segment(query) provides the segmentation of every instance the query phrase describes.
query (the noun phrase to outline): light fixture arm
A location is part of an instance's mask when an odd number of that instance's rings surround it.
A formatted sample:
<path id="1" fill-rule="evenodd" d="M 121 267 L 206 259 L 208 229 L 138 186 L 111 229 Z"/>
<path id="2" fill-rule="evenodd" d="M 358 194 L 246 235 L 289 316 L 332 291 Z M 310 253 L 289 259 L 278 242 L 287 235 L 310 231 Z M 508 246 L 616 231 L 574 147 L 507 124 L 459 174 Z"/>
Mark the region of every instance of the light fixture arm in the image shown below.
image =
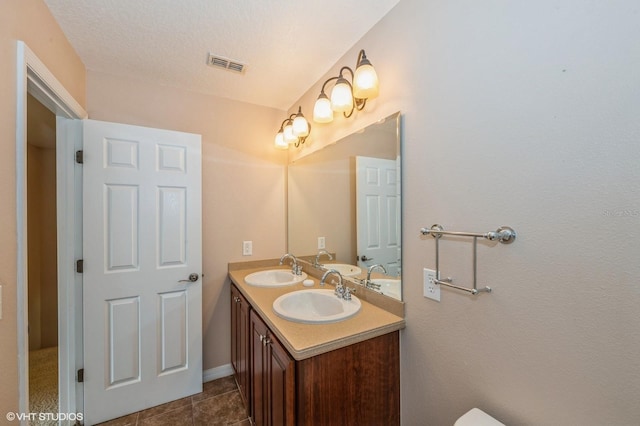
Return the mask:
<path id="1" fill-rule="evenodd" d="M 356 64 L 356 68 L 361 65 L 367 64 L 370 65 L 370 63 L 366 56 L 364 49 L 361 49 L 358 55 L 357 63 Z"/>
<path id="2" fill-rule="evenodd" d="M 325 94 L 326 97 L 325 89 L 327 84 L 330 82 L 339 78 L 339 76 L 335 76 L 330 78 L 323 83 L 321 90 L 321 94 Z"/>
<path id="3" fill-rule="evenodd" d="M 292 114 L 292 115 L 282 121 L 284 122 L 281 123 L 280 130 L 278 131 L 282 132 L 287 123 L 292 121 L 292 118 L 295 117 L 295 114 Z"/>

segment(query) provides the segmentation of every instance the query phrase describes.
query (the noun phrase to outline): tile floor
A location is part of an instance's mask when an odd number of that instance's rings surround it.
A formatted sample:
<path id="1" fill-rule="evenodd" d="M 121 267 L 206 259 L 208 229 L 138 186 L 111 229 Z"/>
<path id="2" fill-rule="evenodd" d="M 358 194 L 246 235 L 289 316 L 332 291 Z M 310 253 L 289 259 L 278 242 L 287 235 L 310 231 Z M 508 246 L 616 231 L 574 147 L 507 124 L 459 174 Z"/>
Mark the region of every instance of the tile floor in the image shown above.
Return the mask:
<path id="1" fill-rule="evenodd" d="M 233 376 L 222 378 L 204 384 L 202 393 L 174 401 L 133 414 L 108 421 L 99 425 L 104 426 L 163 426 L 168 425 L 183 426 L 215 426 L 219 425 L 242 426 L 251 426 L 250 421 L 247 416 L 240 394 Z"/>

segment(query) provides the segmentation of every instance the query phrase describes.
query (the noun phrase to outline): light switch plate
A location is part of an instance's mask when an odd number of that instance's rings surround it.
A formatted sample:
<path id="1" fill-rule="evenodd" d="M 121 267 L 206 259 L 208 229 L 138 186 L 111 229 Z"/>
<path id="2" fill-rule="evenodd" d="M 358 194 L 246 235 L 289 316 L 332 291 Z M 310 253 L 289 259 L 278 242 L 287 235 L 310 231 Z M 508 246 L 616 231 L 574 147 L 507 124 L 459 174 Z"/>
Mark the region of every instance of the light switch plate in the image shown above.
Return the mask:
<path id="1" fill-rule="evenodd" d="M 436 271 L 425 268 L 423 270 L 423 284 L 424 288 L 423 291 L 424 297 L 440 302 L 440 295 L 441 293 L 439 285 L 435 283 L 436 277 Z"/>

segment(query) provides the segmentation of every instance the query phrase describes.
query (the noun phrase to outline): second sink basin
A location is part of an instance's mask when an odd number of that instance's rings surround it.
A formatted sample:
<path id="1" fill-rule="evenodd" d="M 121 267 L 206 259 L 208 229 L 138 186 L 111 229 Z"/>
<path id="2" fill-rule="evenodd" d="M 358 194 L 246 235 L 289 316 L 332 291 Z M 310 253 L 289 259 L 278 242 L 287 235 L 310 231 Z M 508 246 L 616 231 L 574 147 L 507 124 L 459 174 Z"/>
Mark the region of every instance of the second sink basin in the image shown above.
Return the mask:
<path id="1" fill-rule="evenodd" d="M 344 300 L 336 296 L 333 290 L 311 289 L 291 292 L 281 296 L 276 299 L 273 304 L 273 308 L 276 314 L 285 319 L 297 322 L 313 324 L 322 323 L 330 323 L 344 320 L 356 314 L 361 309 L 361 301 L 353 295 L 351 300 Z"/>
<path id="2" fill-rule="evenodd" d="M 372 283 L 380 286 L 378 291 L 383 294 L 397 299 L 401 301 L 401 281 L 397 279 L 373 279 Z"/>
<path id="3" fill-rule="evenodd" d="M 328 263 L 323 265 L 323 269 L 329 270 L 333 269 L 339 272 L 343 276 L 354 276 L 359 275 L 362 271 L 360 267 L 354 265 L 337 263 Z"/>
<path id="4" fill-rule="evenodd" d="M 246 276 L 245 281 L 248 285 L 263 287 L 278 287 L 292 285 L 301 282 L 307 278 L 307 274 L 303 272 L 301 275 L 295 275 L 290 270 L 284 269 L 274 269 L 272 270 L 267 270 L 255 272 Z"/>

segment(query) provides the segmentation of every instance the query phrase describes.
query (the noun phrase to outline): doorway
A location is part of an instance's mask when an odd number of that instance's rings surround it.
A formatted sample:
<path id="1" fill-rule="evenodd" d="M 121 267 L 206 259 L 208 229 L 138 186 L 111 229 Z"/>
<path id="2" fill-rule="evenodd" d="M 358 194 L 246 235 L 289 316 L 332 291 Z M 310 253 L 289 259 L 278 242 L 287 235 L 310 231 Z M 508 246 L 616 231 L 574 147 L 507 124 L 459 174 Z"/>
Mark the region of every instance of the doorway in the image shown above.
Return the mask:
<path id="1" fill-rule="evenodd" d="M 58 320 L 57 239 L 56 189 L 56 119 L 54 114 L 32 96 L 27 95 L 27 189 L 28 283 L 29 377 L 29 412 L 56 412 L 58 408 Z"/>
<path id="2" fill-rule="evenodd" d="M 19 411 L 25 413 L 30 412 L 29 389 L 29 349 L 30 343 L 29 293 L 28 279 L 30 272 L 29 246 L 28 219 L 28 164 L 28 153 L 31 149 L 27 141 L 28 93 L 32 96 L 54 115 L 55 123 L 55 140 L 60 141 L 52 152 L 55 158 L 55 175 L 51 182 L 55 187 L 53 210 L 45 213 L 57 216 L 53 226 L 57 233 L 53 243 L 58 252 L 50 257 L 57 258 L 57 298 L 57 305 L 53 310 L 56 318 L 51 321 L 57 328 L 57 337 L 51 338 L 58 343 L 57 381 L 58 395 L 57 409 L 52 412 L 74 413 L 82 412 L 82 393 L 78 391 L 81 384 L 76 384 L 76 371 L 81 363 L 81 334 L 78 329 L 81 317 L 81 280 L 72 268 L 81 246 L 81 230 L 77 225 L 79 203 L 77 196 L 79 174 L 74 166 L 73 155 L 80 141 L 75 123 L 88 115 L 25 43 L 17 41 L 16 158 L 17 250 L 17 304 L 19 312 L 18 319 L 18 351 Z M 41 327 L 39 337 L 42 345 Z"/>

